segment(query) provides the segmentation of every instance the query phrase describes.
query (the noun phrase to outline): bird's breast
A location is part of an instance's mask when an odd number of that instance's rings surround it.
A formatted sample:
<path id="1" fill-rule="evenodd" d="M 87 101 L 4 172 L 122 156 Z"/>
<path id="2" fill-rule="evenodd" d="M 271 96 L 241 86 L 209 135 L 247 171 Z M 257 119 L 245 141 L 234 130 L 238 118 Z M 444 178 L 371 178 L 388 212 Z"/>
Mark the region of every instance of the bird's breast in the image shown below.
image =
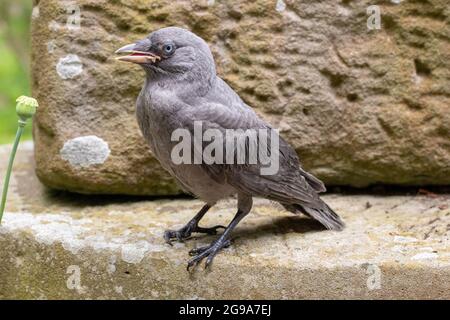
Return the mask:
<path id="1" fill-rule="evenodd" d="M 166 162 L 169 160 L 170 152 L 170 139 L 171 135 L 170 130 L 167 125 L 167 121 L 163 112 L 159 111 L 159 106 L 153 101 L 151 93 L 143 90 L 139 96 L 137 102 L 136 115 L 138 124 L 143 135 L 155 157 L 161 162 Z"/>

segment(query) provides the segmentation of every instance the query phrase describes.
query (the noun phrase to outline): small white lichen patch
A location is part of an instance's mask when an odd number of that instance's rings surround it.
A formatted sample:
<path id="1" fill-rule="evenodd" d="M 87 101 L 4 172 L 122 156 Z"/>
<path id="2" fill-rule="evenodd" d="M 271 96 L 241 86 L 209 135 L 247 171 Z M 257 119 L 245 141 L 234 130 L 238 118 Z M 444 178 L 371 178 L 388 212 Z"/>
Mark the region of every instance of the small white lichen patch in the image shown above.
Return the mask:
<path id="1" fill-rule="evenodd" d="M 399 245 L 395 245 L 397 246 L 394 246 L 390 249 L 394 252 L 401 253 L 401 254 L 405 254 L 407 253 L 409 249 L 407 247 Z"/>
<path id="2" fill-rule="evenodd" d="M 100 138 L 92 135 L 93 136 L 88 136 L 78 137 L 70 140 L 66 142 L 60 151 L 60 155 L 62 159 L 68 161 L 71 165 L 75 167 L 79 167 L 83 168 L 98 164 L 103 164 L 110 155 L 110 150 L 107 142 Z"/>
<path id="3" fill-rule="evenodd" d="M 423 247 L 419 249 L 421 251 L 432 252 L 436 251 L 431 247 Z"/>
<path id="4" fill-rule="evenodd" d="M 438 254 L 433 252 L 425 252 L 417 254 L 410 259 L 414 260 L 421 260 L 434 259 L 438 257 Z"/>
<path id="5" fill-rule="evenodd" d="M 164 246 L 158 245 L 153 244 L 153 245 L 146 241 L 140 241 L 131 245 L 126 244 L 122 246 L 121 252 L 122 260 L 128 263 L 134 263 L 132 264 L 140 263 L 145 256 L 147 252 L 151 250 L 154 252 L 163 251 L 165 250 Z"/>
<path id="6" fill-rule="evenodd" d="M 48 26 L 49 30 L 53 31 L 51 32 L 56 32 L 61 28 L 59 24 L 55 21 L 53 20 L 49 22 Z"/>
<path id="7" fill-rule="evenodd" d="M 40 14 L 40 11 L 39 6 L 35 6 L 34 8 L 33 6 L 32 13 L 32 19 L 36 19 L 39 18 Z"/>
<path id="8" fill-rule="evenodd" d="M 338 6 L 337 11 L 338 14 L 342 16 L 346 16 L 344 17 L 350 16 L 351 12 L 350 10 L 344 7 L 340 6 Z"/>
<path id="9" fill-rule="evenodd" d="M 55 41 L 54 40 L 50 40 L 52 41 L 47 42 L 47 50 L 49 53 L 53 53 L 55 51 L 56 47 Z"/>
<path id="10" fill-rule="evenodd" d="M 418 240 L 417 238 L 404 236 L 395 236 L 394 238 L 394 242 L 403 243 L 410 243 L 417 242 Z"/>
<path id="11" fill-rule="evenodd" d="M 109 274 L 113 274 L 116 270 L 116 256 L 114 255 L 110 257 L 109 262 L 107 269 L 107 271 Z"/>
<path id="12" fill-rule="evenodd" d="M 57 64 L 56 69 L 58 74 L 61 78 L 65 80 L 74 78 L 81 74 L 83 70 L 83 66 L 81 61 L 79 57 L 74 54 L 70 54 L 58 60 L 60 61 Z"/>
<path id="13" fill-rule="evenodd" d="M 159 295 L 158 291 L 154 290 L 152 290 L 151 293 L 152 297 L 157 298 L 159 297 Z"/>
<path id="14" fill-rule="evenodd" d="M 281 12 L 285 10 L 286 9 L 286 5 L 283 0 L 278 0 L 276 4 L 276 11 Z"/>
<path id="15" fill-rule="evenodd" d="M 24 263 L 24 259 L 21 257 L 16 257 L 15 260 L 16 267 L 20 268 L 23 264 Z"/>
<path id="16" fill-rule="evenodd" d="M 422 83 L 423 79 L 422 77 L 415 73 L 414 73 L 412 77 L 414 84 L 419 85 Z"/>

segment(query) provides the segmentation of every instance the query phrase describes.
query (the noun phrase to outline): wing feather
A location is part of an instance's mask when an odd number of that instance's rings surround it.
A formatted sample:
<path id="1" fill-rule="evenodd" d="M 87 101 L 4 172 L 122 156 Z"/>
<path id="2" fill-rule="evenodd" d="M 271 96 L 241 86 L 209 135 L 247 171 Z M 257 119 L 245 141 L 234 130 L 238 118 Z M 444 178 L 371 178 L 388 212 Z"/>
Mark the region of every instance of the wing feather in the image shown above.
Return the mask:
<path id="1" fill-rule="evenodd" d="M 274 175 L 261 175 L 262 164 L 202 164 L 202 167 L 210 177 L 219 182 L 225 181 L 241 192 L 263 197 L 283 203 L 301 203 L 313 207 L 321 201 L 316 193 L 326 190 L 323 183 L 315 177 L 301 169 L 298 157 L 296 153 L 285 140 L 279 137 L 279 172 Z M 239 98 L 233 91 L 232 98 L 227 102 L 219 99 L 222 95 L 216 93 L 191 101 L 189 106 L 180 109 L 179 119 L 184 119 L 183 126 L 193 131 L 194 121 L 202 121 L 202 130 L 217 129 L 221 131 L 224 137 L 226 129 L 264 129 L 273 130 L 268 124 L 258 117 L 256 113 Z M 226 92 L 227 88 L 221 88 L 222 93 Z M 202 145 L 203 149 L 209 142 Z"/>

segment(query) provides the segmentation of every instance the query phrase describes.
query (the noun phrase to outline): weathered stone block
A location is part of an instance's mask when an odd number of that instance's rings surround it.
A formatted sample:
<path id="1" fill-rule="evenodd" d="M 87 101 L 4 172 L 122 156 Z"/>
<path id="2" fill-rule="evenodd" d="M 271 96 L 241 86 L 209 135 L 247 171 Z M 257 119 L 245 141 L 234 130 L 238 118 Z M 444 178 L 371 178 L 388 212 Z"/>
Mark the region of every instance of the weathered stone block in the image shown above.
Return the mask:
<path id="1" fill-rule="evenodd" d="M 143 81 L 143 72 L 140 68 L 114 62 L 113 53 L 118 47 L 143 37 L 150 31 L 166 26 L 176 25 L 188 28 L 202 37 L 211 45 L 218 67 L 219 74 L 262 116 L 277 127 L 298 152 L 305 167 L 329 185 L 364 186 L 377 183 L 410 185 L 450 183 L 450 42 L 448 0 L 437 0 L 393 3 L 388 1 L 379 2 L 381 13 L 381 30 L 367 30 L 367 8 L 373 1 L 281 1 L 271 0 L 243 1 L 173 1 L 165 0 L 101 1 L 87 0 L 71 1 L 41 0 L 36 2 L 33 17 L 33 92 L 40 102 L 34 133 L 36 144 L 37 173 L 42 182 L 51 187 L 86 193 L 173 194 L 180 191 L 150 154 L 139 132 L 134 116 L 134 103 Z M 67 142 L 93 135 L 110 151 L 105 158 L 105 148 L 84 147 L 72 149 L 72 156 L 62 151 Z M 88 159 L 81 167 L 67 159 L 81 158 Z M 74 3 L 79 6 L 81 20 L 77 20 L 78 10 Z M 77 155 L 84 149 L 89 156 Z M 104 159 L 92 163 L 89 159 Z"/>
<path id="2" fill-rule="evenodd" d="M 317 223 L 305 217 L 292 215 L 272 205 L 266 200 L 256 199 L 251 214 L 242 221 L 233 234 L 234 244 L 215 258 L 210 272 L 206 272 L 200 267 L 191 274 L 186 271 L 186 262 L 191 248 L 209 243 L 215 236 L 199 236 L 171 247 L 165 243 L 162 237 L 164 229 L 183 226 L 202 205 L 198 200 L 185 200 L 132 201 L 128 198 L 87 196 L 47 191 L 33 175 L 33 150 L 24 144 L 18 154 L 14 173 L 11 180 L 11 191 L 0 233 L 0 299 L 259 299 L 450 299 L 450 251 L 449 244 L 450 228 L 450 195 L 418 196 L 324 195 L 325 200 L 346 220 L 347 228 L 341 232 L 326 231 Z M 201 220 L 204 226 L 227 224 L 233 216 L 234 203 L 230 200 L 217 205 Z M 0 180 L 5 170 L 9 147 L 1 147 L 0 152 Z"/>

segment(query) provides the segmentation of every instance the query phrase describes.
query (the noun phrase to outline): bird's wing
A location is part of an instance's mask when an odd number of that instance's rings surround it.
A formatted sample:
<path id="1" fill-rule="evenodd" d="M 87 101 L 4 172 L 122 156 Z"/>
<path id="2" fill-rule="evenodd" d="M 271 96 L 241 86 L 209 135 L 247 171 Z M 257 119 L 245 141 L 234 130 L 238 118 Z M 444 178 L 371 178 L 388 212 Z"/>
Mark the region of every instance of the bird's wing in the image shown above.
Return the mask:
<path id="1" fill-rule="evenodd" d="M 323 184 L 316 178 L 301 169 L 298 158 L 295 152 L 279 135 L 279 169 L 277 173 L 272 175 L 261 175 L 262 164 L 239 164 L 202 164 L 202 168 L 215 180 L 219 182 L 227 182 L 239 191 L 266 198 L 283 203 L 301 203 L 312 206 L 318 201 L 317 192 L 324 189 Z M 267 129 L 272 130 L 269 125 L 257 116 L 252 109 L 239 100 L 227 105 L 218 101 L 212 101 L 206 97 L 196 99 L 196 104 L 181 109 L 177 118 L 182 120 L 184 128 L 188 128 L 193 134 L 194 126 L 194 121 L 201 121 L 203 132 L 210 128 L 218 130 L 226 137 L 225 129 Z M 204 142 L 203 149 L 210 143 Z M 248 144 L 245 155 L 248 155 Z"/>

